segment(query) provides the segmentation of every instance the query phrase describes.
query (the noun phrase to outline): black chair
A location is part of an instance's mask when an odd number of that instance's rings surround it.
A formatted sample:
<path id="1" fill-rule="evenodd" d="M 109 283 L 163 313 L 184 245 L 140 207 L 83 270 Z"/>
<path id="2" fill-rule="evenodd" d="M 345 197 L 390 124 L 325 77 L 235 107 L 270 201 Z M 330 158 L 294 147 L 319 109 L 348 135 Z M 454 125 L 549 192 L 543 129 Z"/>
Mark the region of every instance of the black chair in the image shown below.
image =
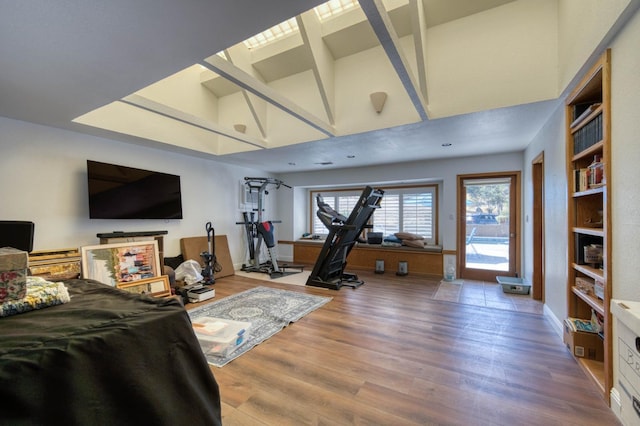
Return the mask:
<path id="1" fill-rule="evenodd" d="M 28 252 L 32 252 L 33 248 L 34 230 L 35 226 L 33 222 L 27 221 L 0 221 L 0 247 L 11 247 Z"/>

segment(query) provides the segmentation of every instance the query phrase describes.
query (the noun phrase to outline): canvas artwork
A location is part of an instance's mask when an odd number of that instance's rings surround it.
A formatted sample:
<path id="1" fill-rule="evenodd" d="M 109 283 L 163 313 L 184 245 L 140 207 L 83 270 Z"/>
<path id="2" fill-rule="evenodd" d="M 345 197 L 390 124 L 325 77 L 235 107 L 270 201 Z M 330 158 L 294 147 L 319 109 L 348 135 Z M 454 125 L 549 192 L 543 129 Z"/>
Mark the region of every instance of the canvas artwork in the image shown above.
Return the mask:
<path id="1" fill-rule="evenodd" d="M 82 272 L 83 278 L 92 279 L 115 287 L 120 283 L 127 283 L 157 277 L 161 275 L 157 241 L 131 242 L 99 245 L 82 247 Z"/>

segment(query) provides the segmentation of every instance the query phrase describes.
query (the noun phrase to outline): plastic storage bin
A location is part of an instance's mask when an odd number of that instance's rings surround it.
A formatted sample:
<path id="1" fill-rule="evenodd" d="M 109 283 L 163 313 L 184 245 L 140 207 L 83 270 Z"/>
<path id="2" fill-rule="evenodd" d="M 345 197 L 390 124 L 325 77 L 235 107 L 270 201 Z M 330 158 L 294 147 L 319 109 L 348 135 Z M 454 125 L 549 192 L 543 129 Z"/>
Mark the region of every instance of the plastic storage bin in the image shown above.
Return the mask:
<path id="1" fill-rule="evenodd" d="M 531 285 L 527 283 L 525 283 L 523 278 L 502 276 L 497 276 L 496 279 L 497 281 L 502 287 L 503 292 L 507 293 L 520 294 L 529 294 Z"/>
<path id="2" fill-rule="evenodd" d="M 198 339 L 205 354 L 222 357 L 226 357 L 234 350 L 245 342 L 248 337 L 251 325 L 251 322 L 243 322 L 220 318 L 210 317 L 200 317 L 192 320 L 193 328 Z"/>

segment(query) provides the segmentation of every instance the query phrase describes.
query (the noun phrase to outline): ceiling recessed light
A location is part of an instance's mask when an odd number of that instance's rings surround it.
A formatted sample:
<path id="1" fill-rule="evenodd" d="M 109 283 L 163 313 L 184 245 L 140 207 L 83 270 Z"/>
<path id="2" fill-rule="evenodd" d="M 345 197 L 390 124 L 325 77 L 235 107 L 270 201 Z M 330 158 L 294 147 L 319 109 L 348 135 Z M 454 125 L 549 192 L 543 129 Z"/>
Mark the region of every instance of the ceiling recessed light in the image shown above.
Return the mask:
<path id="1" fill-rule="evenodd" d="M 442 143 L 442 145 L 440 146 L 444 147 L 448 147 L 452 145 L 451 143 Z"/>

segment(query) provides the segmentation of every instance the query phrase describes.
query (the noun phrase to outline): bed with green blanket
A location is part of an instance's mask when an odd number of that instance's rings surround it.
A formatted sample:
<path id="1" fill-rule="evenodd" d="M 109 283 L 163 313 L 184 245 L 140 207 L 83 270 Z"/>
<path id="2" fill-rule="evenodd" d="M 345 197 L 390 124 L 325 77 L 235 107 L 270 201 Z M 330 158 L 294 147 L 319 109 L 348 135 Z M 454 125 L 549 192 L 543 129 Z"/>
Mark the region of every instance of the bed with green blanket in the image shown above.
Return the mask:
<path id="1" fill-rule="evenodd" d="M 69 301 L 0 318 L 0 416 L 5 424 L 33 424 L 136 425 L 201 424 L 216 425 L 221 423 L 219 388 L 191 328 L 190 319 L 180 301 L 174 298 L 155 299 L 150 297 L 130 294 L 92 280 L 77 279 L 62 282 L 68 290 Z"/>

